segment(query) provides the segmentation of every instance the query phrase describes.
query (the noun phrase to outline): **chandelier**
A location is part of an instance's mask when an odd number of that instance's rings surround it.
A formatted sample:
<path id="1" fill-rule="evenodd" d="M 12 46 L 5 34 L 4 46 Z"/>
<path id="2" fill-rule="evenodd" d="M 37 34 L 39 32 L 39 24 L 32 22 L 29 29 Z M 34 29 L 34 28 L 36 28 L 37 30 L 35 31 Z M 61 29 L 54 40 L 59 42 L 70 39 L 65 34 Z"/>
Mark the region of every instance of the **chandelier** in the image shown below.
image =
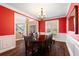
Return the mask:
<path id="1" fill-rule="evenodd" d="M 44 20 L 45 18 L 44 12 L 42 7 L 41 10 L 39 17 L 40 20 Z"/>

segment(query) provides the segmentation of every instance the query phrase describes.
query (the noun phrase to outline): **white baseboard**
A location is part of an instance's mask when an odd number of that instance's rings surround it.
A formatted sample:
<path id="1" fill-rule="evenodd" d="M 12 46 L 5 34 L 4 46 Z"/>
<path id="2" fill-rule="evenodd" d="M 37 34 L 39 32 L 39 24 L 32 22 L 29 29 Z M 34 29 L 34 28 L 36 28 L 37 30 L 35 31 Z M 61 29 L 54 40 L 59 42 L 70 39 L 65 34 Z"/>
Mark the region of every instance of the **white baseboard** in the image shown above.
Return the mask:
<path id="1" fill-rule="evenodd" d="M 16 39 L 16 41 L 23 40 L 25 39 L 23 38 L 18 38 L 20 39 Z"/>
<path id="2" fill-rule="evenodd" d="M 17 46 L 12 46 L 12 47 L 1 50 L 0 49 L 0 53 L 2 53 L 15 48 Z"/>
<path id="3" fill-rule="evenodd" d="M 73 57 L 73 53 L 70 48 L 68 44 L 66 42 L 67 49 L 68 47 L 68 51 L 71 57 L 72 55 Z"/>

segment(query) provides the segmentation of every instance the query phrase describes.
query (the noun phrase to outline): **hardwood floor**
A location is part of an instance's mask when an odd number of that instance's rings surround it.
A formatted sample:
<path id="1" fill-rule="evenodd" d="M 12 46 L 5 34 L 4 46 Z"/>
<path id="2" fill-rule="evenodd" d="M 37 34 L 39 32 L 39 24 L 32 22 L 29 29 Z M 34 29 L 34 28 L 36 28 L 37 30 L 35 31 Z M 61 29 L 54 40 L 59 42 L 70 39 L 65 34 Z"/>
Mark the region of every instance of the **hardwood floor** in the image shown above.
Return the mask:
<path id="1" fill-rule="evenodd" d="M 67 48 L 66 43 L 57 41 L 56 40 L 55 45 L 52 45 L 52 49 L 45 55 L 49 56 L 69 56 L 69 53 Z M 13 49 L 6 52 L 0 54 L 0 56 L 25 56 L 25 50 L 24 41 L 22 40 L 20 40 L 16 42 L 16 48 Z"/>

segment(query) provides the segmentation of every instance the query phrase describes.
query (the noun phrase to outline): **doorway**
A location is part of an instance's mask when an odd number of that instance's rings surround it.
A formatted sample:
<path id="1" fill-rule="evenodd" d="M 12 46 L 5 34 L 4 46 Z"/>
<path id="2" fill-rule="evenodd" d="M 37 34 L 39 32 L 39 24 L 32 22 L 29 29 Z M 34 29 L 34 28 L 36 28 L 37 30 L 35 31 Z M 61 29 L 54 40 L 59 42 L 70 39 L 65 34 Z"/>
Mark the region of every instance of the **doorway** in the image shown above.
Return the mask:
<path id="1" fill-rule="evenodd" d="M 17 13 L 13 14 L 15 15 L 15 30 L 16 42 L 18 40 L 22 40 L 23 39 L 23 35 L 27 34 L 26 33 L 26 17 L 21 15 Z"/>

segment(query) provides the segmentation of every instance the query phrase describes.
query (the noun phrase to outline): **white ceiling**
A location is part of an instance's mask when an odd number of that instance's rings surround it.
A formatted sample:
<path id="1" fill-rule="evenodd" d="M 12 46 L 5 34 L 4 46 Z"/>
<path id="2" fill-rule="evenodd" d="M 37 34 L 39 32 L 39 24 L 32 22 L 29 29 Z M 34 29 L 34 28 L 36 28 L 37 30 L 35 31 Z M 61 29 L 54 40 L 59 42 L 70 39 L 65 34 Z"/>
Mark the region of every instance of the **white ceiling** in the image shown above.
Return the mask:
<path id="1" fill-rule="evenodd" d="M 12 7 L 25 13 L 28 14 L 33 17 L 37 19 L 40 14 L 41 9 L 42 7 L 44 11 L 44 15 L 45 14 L 47 19 L 50 18 L 51 18 L 55 17 L 53 18 L 57 17 L 66 16 L 68 10 L 69 4 L 70 3 L 41 3 L 43 4 L 39 3 L 8 3 L 6 4 Z"/>

